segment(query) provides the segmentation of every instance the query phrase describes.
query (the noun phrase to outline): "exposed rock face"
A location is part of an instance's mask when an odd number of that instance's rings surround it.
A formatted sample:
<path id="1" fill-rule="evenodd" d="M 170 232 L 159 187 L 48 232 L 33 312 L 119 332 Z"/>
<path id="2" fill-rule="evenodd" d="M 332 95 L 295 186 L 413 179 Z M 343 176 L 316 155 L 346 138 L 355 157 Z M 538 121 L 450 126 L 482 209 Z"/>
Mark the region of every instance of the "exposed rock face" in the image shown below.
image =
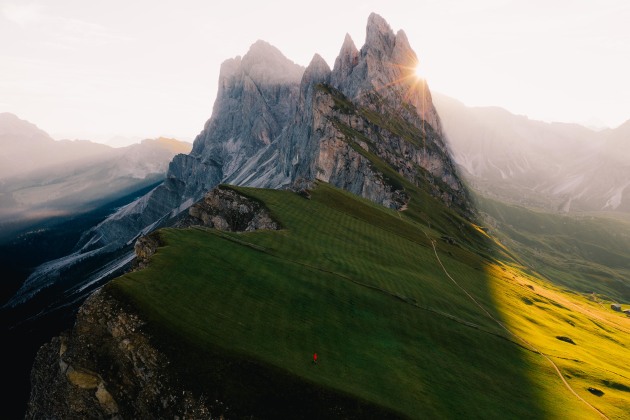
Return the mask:
<path id="1" fill-rule="evenodd" d="M 155 253 L 160 245 L 162 245 L 162 242 L 158 233 L 153 231 L 151 234 L 138 238 L 134 245 L 134 250 L 136 258 L 136 269 L 141 269 L 146 267 L 149 263 L 150 259 Z"/>
<path id="2" fill-rule="evenodd" d="M 389 25 L 381 16 L 373 13 L 368 18 L 365 44 L 358 53 L 348 34 L 341 50 L 340 57 L 336 62 L 332 77 L 333 86 L 341 91 L 345 96 L 362 104 L 370 104 L 371 98 L 365 95 L 376 92 L 385 100 L 388 107 L 399 110 L 406 102 L 414 107 L 419 116 L 441 134 L 439 118 L 432 103 L 430 92 L 426 83 L 415 76 L 415 69 L 419 64 L 419 60 L 409 44 L 405 33 L 401 30 L 395 35 Z"/>
<path id="3" fill-rule="evenodd" d="M 433 187 L 433 193 L 447 203 L 468 212 L 468 197 L 452 163 L 442 135 L 440 120 L 431 101 L 431 95 L 425 82 L 416 78 L 414 70 L 418 61 L 403 32 L 394 35 L 388 24 L 378 15 L 372 14 L 369 19 L 365 44 L 359 52 L 347 34 L 332 72 L 317 54 L 304 73 L 300 87 L 300 94 L 294 119 L 277 141 L 271 144 L 264 153 L 254 159 L 257 170 L 252 182 L 251 167 L 247 167 L 230 182 L 255 186 L 276 187 L 286 180 L 294 180 L 298 178 L 320 179 L 389 207 L 400 208 L 406 203 L 406 195 L 402 186 L 392 184 L 368 155 L 373 155 L 411 182 L 418 184 L 420 178 L 426 178 Z"/>
<path id="4" fill-rule="evenodd" d="M 368 21 L 365 44 L 359 52 L 347 35 L 332 72 L 321 56 L 315 56 L 306 70 L 290 62 L 277 49 L 262 41 L 255 43 L 244 57 L 228 60 L 222 65 L 217 98 L 212 117 L 196 140 L 191 155 L 178 155 L 172 161 L 165 184 L 154 191 L 151 198 L 143 198 L 129 210 L 136 215 L 131 223 L 123 213 L 111 217 L 87 235 L 83 242 L 93 244 L 93 238 L 102 238 L 97 244 L 112 247 L 131 239 L 121 231 L 147 232 L 188 207 L 206 191 L 221 183 L 272 188 L 288 187 L 297 177 L 313 179 L 320 177 L 317 168 L 327 167 L 335 169 L 320 176 L 333 184 L 391 207 L 399 207 L 396 197 L 402 192 L 380 181 L 382 174 L 364 157 L 337 141 L 346 137 L 337 121 L 361 133 L 373 142 L 378 155 L 411 181 L 424 170 L 447 186 L 440 194 L 449 202 L 464 202 L 466 198 L 442 138 L 441 126 L 426 83 L 416 78 L 413 73 L 418 60 L 402 30 L 395 34 L 381 16 L 372 13 Z M 332 94 L 320 86 L 330 86 L 363 114 L 338 108 Z M 393 116 L 412 128 L 412 132 L 402 133 L 384 125 L 384 120 Z M 366 112 L 382 116 L 378 121 L 366 117 Z M 418 143 L 414 146 L 404 137 L 412 137 Z"/>
<path id="5" fill-rule="evenodd" d="M 276 230 L 281 227 L 271 216 L 265 207 L 260 203 L 244 196 L 228 188 L 215 188 L 202 199 L 189 208 L 189 216 L 177 224 L 178 227 L 199 225 L 226 231 L 247 232 L 261 229 L 270 230 Z"/>
<path id="6" fill-rule="evenodd" d="M 169 360 L 151 344 L 149 335 L 143 331 L 143 322 L 131 311 L 103 290 L 99 290 L 84 303 L 79 312 L 73 330 L 66 335 L 55 338 L 39 350 L 32 371 L 32 392 L 26 415 L 27 419 L 46 418 L 59 419 L 70 418 L 174 418 L 178 416 L 188 418 L 211 418 L 210 414 L 221 414 L 222 406 L 216 401 L 211 405 L 191 392 L 177 387 L 176 379 L 168 371 Z"/>
<path id="7" fill-rule="evenodd" d="M 110 217 L 86 235 L 83 243 L 89 243 L 94 238 L 104 238 L 97 243 L 108 247 L 121 246 L 140 232 L 146 233 L 147 226 L 151 231 L 157 224 L 164 224 L 198 200 L 209 190 L 228 179 L 238 170 L 246 166 L 249 160 L 276 139 L 287 125 L 298 96 L 299 85 L 304 69 L 290 61 L 274 47 L 262 41 L 257 41 L 244 57 L 227 60 L 222 64 L 219 80 L 219 88 L 212 118 L 206 124 L 203 130 L 195 140 L 192 152 L 188 155 L 177 155 L 171 162 L 165 183 L 152 192 L 148 198 L 144 197 L 124 211 Z M 125 212 L 136 214 L 132 222 Z M 117 229 L 120 224 L 125 225 L 124 229 Z"/>

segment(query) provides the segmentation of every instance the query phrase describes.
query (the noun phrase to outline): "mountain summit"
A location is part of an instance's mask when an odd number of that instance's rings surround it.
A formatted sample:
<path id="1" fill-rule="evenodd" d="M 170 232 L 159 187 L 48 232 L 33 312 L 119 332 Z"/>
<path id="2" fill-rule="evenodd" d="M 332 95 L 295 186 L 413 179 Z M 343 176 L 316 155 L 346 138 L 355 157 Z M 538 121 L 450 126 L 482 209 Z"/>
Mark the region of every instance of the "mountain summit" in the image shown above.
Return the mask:
<path id="1" fill-rule="evenodd" d="M 170 164 L 167 176 L 162 185 L 114 214 L 100 224 L 84 234 L 73 255 L 47 264 L 35 271 L 12 301 L 12 305 L 19 304 L 55 279 L 64 278 L 64 272 L 76 264 L 86 264 L 95 256 L 116 260 L 81 282 L 97 284 L 97 280 L 123 266 L 132 258 L 131 247 L 136 238 L 161 226 L 168 226 L 208 191 L 221 183 L 279 189 L 306 185 L 315 180 L 321 180 L 390 208 L 399 209 L 407 205 L 409 185 L 419 187 L 464 215 L 471 214 L 467 194 L 456 172 L 443 139 L 441 125 L 426 82 L 414 76 L 418 60 L 402 30 L 395 34 L 382 17 L 372 13 L 368 19 L 365 44 L 358 51 L 350 37 L 346 36 L 333 69 L 317 54 L 306 69 L 293 63 L 274 47 L 263 41 L 256 41 L 244 56 L 225 61 L 221 68 L 218 92 L 212 115 L 196 139 L 191 154 L 177 155 Z M 78 287 L 80 294 L 89 290 Z"/>
<path id="2" fill-rule="evenodd" d="M 379 15 L 373 13 L 369 16 L 366 32 L 366 41 L 361 51 L 357 51 L 349 35 L 347 35 L 333 70 L 332 84 L 346 96 L 360 101 L 362 96 L 367 95 L 372 92 L 377 92 L 389 101 L 388 105 L 396 108 L 406 103 L 414 106 L 423 120 L 430 124 L 434 130 L 441 131 L 438 117 L 431 100 L 431 95 L 425 81 L 417 78 L 415 70 L 419 64 L 419 60 L 409 44 L 406 34 L 400 29 L 395 35 L 387 22 Z"/>

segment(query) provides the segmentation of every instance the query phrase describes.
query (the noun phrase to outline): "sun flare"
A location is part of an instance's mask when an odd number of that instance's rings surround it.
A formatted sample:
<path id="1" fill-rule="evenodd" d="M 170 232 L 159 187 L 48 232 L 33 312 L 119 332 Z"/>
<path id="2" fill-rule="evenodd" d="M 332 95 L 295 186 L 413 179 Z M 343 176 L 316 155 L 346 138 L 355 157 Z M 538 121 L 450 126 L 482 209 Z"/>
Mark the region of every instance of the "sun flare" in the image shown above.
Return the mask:
<path id="1" fill-rule="evenodd" d="M 420 79 L 424 79 L 424 74 L 422 70 L 420 65 L 418 64 L 414 69 L 414 74 L 416 78 Z"/>

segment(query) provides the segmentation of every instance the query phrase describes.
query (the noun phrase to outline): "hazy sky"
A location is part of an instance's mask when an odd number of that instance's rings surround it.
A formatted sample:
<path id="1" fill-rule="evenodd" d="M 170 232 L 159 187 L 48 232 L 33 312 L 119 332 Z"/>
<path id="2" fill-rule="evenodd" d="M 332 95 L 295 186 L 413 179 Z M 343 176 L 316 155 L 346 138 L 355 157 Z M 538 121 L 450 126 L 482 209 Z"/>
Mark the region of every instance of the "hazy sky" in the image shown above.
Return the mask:
<path id="1" fill-rule="evenodd" d="M 104 141 L 116 135 L 145 138 L 166 135 L 192 141 L 210 115 L 216 92 L 220 62 L 243 53 L 258 39 L 269 41 L 295 62 L 306 66 L 315 52 L 323 56 L 331 66 L 348 31 L 359 48 L 364 43 L 366 19 L 371 11 L 381 14 L 395 30 L 404 29 L 423 66 L 430 88 L 452 96 L 469 105 L 496 105 L 537 120 L 577 122 L 599 121 L 604 125 L 615 127 L 630 118 L 630 0 L 481 0 L 349 1 L 345 0 L 289 1 L 201 1 L 110 0 L 106 1 L 60 0 L 52 1 L 0 0 L 0 112 L 7 111 L 33 122 L 56 138 L 80 138 Z"/>

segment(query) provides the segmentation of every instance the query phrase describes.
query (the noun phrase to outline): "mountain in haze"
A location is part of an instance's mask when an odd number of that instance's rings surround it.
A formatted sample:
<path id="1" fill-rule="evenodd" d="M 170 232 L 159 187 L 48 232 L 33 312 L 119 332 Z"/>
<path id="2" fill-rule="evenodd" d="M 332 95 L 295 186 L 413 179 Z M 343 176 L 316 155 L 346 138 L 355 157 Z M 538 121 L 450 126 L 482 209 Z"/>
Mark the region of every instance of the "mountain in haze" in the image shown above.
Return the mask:
<path id="1" fill-rule="evenodd" d="M 83 162 L 92 159 L 98 159 L 99 155 L 107 151 L 109 147 L 87 141 L 64 141 L 56 142 L 45 132 L 30 122 L 21 119 L 10 113 L 0 113 L 0 173 L 0 180 L 26 174 L 33 171 L 70 163 Z"/>
<path id="2" fill-rule="evenodd" d="M 143 139 L 134 137 L 129 137 L 117 135 L 109 139 L 105 142 L 106 145 L 117 148 L 120 147 L 126 147 L 138 143 Z"/>
<path id="3" fill-rule="evenodd" d="M 6 301 L 24 281 L 34 267 L 50 259 L 64 255 L 71 251 L 81 232 L 99 222 L 120 207 L 127 204 L 154 187 L 163 180 L 170 161 L 175 154 L 191 151 L 192 144 L 165 138 L 146 140 L 139 144 L 117 149 L 87 141 L 56 141 L 34 125 L 11 114 L 3 113 L 0 117 L 0 157 L 2 161 L 0 181 L 0 262 L 5 267 L 0 295 L 0 300 Z"/>
<path id="4" fill-rule="evenodd" d="M 192 144 L 169 139 L 145 140 L 140 144 L 118 149 L 86 141 L 56 141 L 34 125 L 11 114 L 3 113 L 0 117 L 0 265 L 2 269 L 0 291 L 0 301 L 4 303 L 16 292 L 37 266 L 49 260 L 66 255 L 72 251 L 82 232 L 97 224 L 118 209 L 152 189 L 163 180 L 170 161 L 176 153 L 186 153 L 191 150 Z M 36 304 L 11 313 L 0 309 L 0 334 L 3 342 L 16 344 L 6 351 L 12 362 L 5 375 L 12 379 L 10 386 L 20 397 L 17 401 L 24 399 L 28 388 L 28 373 L 33 355 L 38 347 L 71 316 L 71 308 L 58 311 L 57 317 L 44 316 L 31 323 L 28 319 L 50 304 L 47 295 Z M 10 403 L 3 413 L 4 417 L 13 418 L 23 414 L 23 409 L 16 405 L 19 414 L 15 414 Z M 84 274 L 74 272 L 78 278 Z"/>
<path id="5" fill-rule="evenodd" d="M 42 219 L 80 213 L 161 181 L 173 156 L 190 151 L 191 145 L 187 143 L 165 138 L 146 140 L 139 144 L 117 149 L 87 141 L 55 141 L 34 125 L 11 114 L 0 114 L 0 139 L 2 146 L 0 153 L 0 204 L 0 224 L 5 238 L 13 228 L 22 227 Z"/>
<path id="6" fill-rule="evenodd" d="M 443 95 L 435 94 L 434 101 L 441 117 L 454 159 L 463 170 L 462 174 L 477 189 L 484 194 L 515 203 L 561 212 L 588 211 L 630 211 L 630 120 L 618 128 L 597 131 L 575 124 L 541 122 L 512 114 L 503 109 L 494 107 L 468 107 L 456 100 Z"/>
<path id="7" fill-rule="evenodd" d="M 43 264 L 27 280 L 8 305 L 15 306 L 27 301 L 45 288 L 65 283 L 72 296 L 84 295 L 103 278 L 128 264 L 133 258 L 132 245 L 137 238 L 159 227 L 174 224 L 179 215 L 219 183 L 270 188 L 298 188 L 304 183 L 319 179 L 391 208 L 404 208 L 409 198 L 394 174 L 400 174 L 415 185 L 423 185 L 431 194 L 464 214 L 471 213 L 466 192 L 456 173 L 444 142 L 439 118 L 431 100 L 431 94 L 425 82 L 415 77 L 416 56 L 402 30 L 395 34 L 380 16 L 373 14 L 368 20 L 365 45 L 359 50 L 347 35 L 332 71 L 318 54 L 305 69 L 293 63 L 274 47 L 263 41 L 256 42 L 244 56 L 228 60 L 221 67 L 218 92 L 212 116 L 196 139 L 190 154 L 174 156 L 162 185 L 114 214 L 84 234 L 71 255 Z M 76 279 L 67 274 L 90 264 L 89 275 Z M 95 266 L 97 260 L 108 264 Z"/>

